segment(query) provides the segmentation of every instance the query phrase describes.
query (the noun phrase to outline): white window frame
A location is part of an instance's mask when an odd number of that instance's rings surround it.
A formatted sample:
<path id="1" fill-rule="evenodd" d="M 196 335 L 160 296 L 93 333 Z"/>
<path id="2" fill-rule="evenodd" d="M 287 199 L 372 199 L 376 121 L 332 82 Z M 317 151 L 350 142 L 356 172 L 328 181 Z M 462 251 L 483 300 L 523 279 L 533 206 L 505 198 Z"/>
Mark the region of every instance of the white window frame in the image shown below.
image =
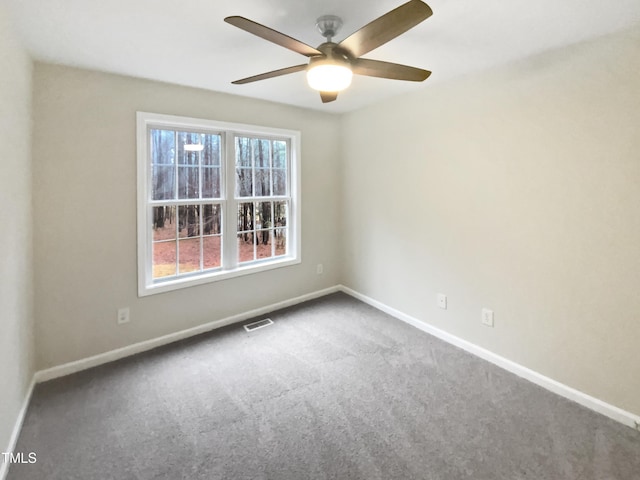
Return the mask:
<path id="1" fill-rule="evenodd" d="M 300 194 L 301 172 L 300 164 L 301 135 L 299 131 L 259 126 L 145 112 L 137 112 L 137 239 L 138 261 L 138 293 L 140 297 L 231 278 L 301 263 L 301 201 Z M 152 230 L 153 213 L 151 201 L 151 172 L 149 131 L 154 128 L 198 130 L 206 133 L 210 132 L 222 135 L 221 168 L 221 183 L 222 199 L 213 201 L 222 205 L 223 218 L 221 227 L 223 243 L 228 244 L 221 253 L 223 267 L 216 271 L 203 272 L 169 280 L 154 281 L 152 273 L 153 263 Z M 286 255 L 239 265 L 233 255 L 237 256 L 237 218 L 238 204 L 253 200 L 235 197 L 235 144 L 234 139 L 236 135 L 273 138 L 287 140 L 289 145 L 289 173 L 288 177 L 290 201 Z M 194 199 L 195 204 L 201 201 Z"/>

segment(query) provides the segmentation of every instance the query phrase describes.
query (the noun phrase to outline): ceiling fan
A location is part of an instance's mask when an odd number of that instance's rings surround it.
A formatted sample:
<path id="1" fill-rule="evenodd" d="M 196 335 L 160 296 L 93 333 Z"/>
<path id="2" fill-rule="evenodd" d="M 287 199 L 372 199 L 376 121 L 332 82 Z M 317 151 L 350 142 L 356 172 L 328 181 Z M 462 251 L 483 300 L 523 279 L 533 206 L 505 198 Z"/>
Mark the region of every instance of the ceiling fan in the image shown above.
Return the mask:
<path id="1" fill-rule="evenodd" d="M 224 19 L 228 23 L 271 42 L 308 57 L 310 62 L 264 73 L 234 81 L 233 84 L 244 84 L 276 77 L 306 70 L 308 83 L 314 89 L 319 91 L 323 103 L 331 102 L 337 99 L 338 93 L 349 86 L 353 74 L 391 79 L 421 82 L 430 76 L 430 71 L 404 65 L 362 58 L 361 56 L 377 48 L 410 29 L 429 17 L 433 13 L 430 7 L 420 0 L 411 0 L 385 14 L 368 24 L 338 43 L 331 41 L 342 25 L 342 20 L 338 16 L 328 15 L 319 18 L 316 25 L 327 41 L 314 48 L 291 37 L 241 16 L 231 16 Z"/>

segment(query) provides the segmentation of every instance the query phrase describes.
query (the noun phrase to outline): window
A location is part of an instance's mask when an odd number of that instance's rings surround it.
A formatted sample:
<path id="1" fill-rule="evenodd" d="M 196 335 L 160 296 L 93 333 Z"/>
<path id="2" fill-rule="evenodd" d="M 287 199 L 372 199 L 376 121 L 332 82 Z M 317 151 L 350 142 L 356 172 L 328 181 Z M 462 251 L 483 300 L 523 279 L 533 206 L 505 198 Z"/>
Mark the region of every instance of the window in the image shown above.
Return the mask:
<path id="1" fill-rule="evenodd" d="M 142 296 L 293 264 L 300 262 L 299 153 L 301 133 L 294 131 L 138 112 L 138 261 L 139 295 Z"/>

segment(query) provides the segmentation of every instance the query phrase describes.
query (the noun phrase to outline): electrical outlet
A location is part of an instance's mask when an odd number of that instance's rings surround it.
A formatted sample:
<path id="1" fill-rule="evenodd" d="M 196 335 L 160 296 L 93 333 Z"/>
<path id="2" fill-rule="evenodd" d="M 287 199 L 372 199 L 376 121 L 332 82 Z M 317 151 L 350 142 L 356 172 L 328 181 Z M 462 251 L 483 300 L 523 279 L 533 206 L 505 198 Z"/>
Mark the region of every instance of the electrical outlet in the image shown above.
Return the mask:
<path id="1" fill-rule="evenodd" d="M 445 294 L 439 293 L 437 295 L 437 300 L 438 306 L 442 309 L 447 309 L 447 297 Z"/>
<path id="2" fill-rule="evenodd" d="M 317 274 L 319 275 L 323 274 L 323 264 L 317 264 L 316 271 Z"/>
<path id="3" fill-rule="evenodd" d="M 491 309 L 483 308 L 482 311 L 482 324 L 489 327 L 494 327 L 494 313 Z"/>
<path id="4" fill-rule="evenodd" d="M 129 307 L 126 307 L 118 309 L 117 316 L 117 323 L 120 324 L 128 323 L 130 320 L 130 311 Z"/>

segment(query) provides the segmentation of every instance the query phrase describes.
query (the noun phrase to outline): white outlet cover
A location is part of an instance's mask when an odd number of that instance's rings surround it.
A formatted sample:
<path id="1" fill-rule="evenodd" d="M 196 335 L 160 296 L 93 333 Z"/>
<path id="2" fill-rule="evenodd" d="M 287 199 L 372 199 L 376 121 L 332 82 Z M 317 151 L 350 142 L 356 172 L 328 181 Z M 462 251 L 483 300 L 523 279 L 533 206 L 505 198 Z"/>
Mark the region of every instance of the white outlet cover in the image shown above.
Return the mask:
<path id="1" fill-rule="evenodd" d="M 130 320 L 130 310 L 127 306 L 126 308 L 122 308 L 118 309 L 117 318 L 117 323 L 120 324 L 128 323 Z"/>
<path id="2" fill-rule="evenodd" d="M 437 296 L 437 298 L 438 306 L 443 309 L 447 309 L 447 296 L 444 294 L 439 293 Z"/>
<path id="3" fill-rule="evenodd" d="M 481 320 L 483 325 L 491 327 L 494 327 L 494 312 L 491 310 L 483 307 L 482 312 L 482 320 Z"/>

